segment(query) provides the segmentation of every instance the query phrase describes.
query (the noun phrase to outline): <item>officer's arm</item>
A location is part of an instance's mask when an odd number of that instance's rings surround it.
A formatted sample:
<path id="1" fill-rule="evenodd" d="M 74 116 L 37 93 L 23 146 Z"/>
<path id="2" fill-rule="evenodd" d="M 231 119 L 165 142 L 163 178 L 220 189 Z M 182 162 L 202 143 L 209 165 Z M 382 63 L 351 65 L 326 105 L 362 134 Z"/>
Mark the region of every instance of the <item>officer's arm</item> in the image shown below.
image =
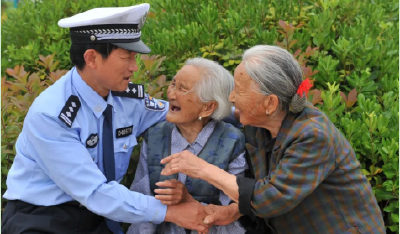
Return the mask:
<path id="1" fill-rule="evenodd" d="M 57 119 L 48 115 L 41 113 L 35 113 L 25 124 L 28 134 L 28 139 L 36 154 L 35 160 L 51 179 L 56 184 L 66 193 L 95 213 L 117 221 L 130 223 L 143 222 L 151 222 L 158 223 L 162 222 L 165 218 L 167 207 L 153 197 L 134 192 L 114 181 L 107 183 L 105 177 L 92 160 L 91 156 L 85 147 L 80 141 L 78 130 L 73 128 L 69 128 Z"/>

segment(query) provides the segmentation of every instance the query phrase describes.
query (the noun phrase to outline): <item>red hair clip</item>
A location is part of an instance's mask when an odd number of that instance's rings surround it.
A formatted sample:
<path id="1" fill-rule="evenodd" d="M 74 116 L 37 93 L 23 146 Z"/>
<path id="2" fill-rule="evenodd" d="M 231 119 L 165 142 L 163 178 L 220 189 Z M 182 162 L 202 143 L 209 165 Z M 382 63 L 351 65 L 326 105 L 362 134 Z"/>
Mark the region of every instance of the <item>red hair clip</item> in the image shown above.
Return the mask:
<path id="1" fill-rule="evenodd" d="M 302 81 L 302 82 L 298 88 L 297 93 L 298 95 L 299 93 L 300 97 L 303 97 L 303 92 L 305 92 L 307 97 L 308 97 L 308 92 L 313 85 L 309 78 L 306 78 L 306 79 Z"/>

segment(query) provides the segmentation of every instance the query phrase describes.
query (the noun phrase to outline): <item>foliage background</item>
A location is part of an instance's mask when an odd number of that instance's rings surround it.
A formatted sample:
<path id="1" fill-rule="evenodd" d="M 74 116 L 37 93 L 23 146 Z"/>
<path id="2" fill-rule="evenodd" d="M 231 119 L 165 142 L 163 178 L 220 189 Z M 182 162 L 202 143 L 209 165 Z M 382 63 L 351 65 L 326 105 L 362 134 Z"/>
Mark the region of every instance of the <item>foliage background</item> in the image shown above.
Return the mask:
<path id="1" fill-rule="evenodd" d="M 310 93 L 309 100 L 325 112 L 351 143 L 362 166 L 362 172 L 368 177 L 383 214 L 388 233 L 398 233 L 399 215 L 399 89 L 399 17 L 398 2 L 394 0 L 381 1 L 371 0 L 301 0 L 293 1 L 271 0 L 241 0 L 233 1 L 223 0 L 207 1 L 185 0 L 149 0 L 151 9 L 141 39 L 152 47 L 152 54 L 140 56 L 141 68 L 131 80 L 146 84 L 147 91 L 156 97 L 165 98 L 165 88 L 171 78 L 187 58 L 203 57 L 217 61 L 231 71 L 239 64 L 244 50 L 258 44 L 276 44 L 290 51 L 303 67 L 305 76 L 314 79 L 314 89 Z M 127 6 L 143 2 L 132 0 L 89 0 L 85 1 L 69 0 L 44 0 L 40 1 L 20 1 L 18 8 L 2 8 L 1 55 L 2 94 L 1 113 L 1 167 L 2 195 L 6 188 L 6 177 L 15 155 L 15 141 L 22 128 L 23 120 L 31 103 L 38 94 L 62 76 L 72 65 L 69 59 L 69 48 L 70 42 L 68 30 L 58 27 L 57 23 L 59 19 L 96 7 Z M 128 173 L 122 183 L 128 186 L 132 181 L 139 154 L 137 146 L 134 151 Z"/>

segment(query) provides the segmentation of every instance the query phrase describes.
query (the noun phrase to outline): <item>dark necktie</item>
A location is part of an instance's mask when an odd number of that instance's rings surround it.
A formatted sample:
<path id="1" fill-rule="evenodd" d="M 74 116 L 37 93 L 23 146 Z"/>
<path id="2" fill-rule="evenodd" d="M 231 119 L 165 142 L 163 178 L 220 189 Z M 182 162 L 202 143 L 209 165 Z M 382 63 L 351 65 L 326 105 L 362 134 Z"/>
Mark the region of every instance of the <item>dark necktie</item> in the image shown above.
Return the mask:
<path id="1" fill-rule="evenodd" d="M 114 149 L 113 135 L 112 116 L 112 106 L 107 104 L 107 107 L 103 114 L 104 114 L 103 131 L 102 140 L 103 138 L 103 164 L 106 178 L 108 182 L 115 180 L 115 172 Z M 105 218 L 106 223 L 109 229 L 115 234 L 123 234 L 121 227 L 118 222 Z"/>

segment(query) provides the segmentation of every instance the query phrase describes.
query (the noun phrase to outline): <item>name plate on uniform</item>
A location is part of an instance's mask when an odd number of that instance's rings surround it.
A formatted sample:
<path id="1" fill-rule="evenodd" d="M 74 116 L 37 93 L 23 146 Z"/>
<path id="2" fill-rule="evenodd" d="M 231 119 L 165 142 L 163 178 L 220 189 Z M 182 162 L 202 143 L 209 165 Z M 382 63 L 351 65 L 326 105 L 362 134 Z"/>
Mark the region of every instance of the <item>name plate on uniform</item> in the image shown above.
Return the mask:
<path id="1" fill-rule="evenodd" d="M 132 126 L 116 129 L 116 138 L 119 138 L 128 136 L 132 134 L 133 128 L 133 124 Z"/>

